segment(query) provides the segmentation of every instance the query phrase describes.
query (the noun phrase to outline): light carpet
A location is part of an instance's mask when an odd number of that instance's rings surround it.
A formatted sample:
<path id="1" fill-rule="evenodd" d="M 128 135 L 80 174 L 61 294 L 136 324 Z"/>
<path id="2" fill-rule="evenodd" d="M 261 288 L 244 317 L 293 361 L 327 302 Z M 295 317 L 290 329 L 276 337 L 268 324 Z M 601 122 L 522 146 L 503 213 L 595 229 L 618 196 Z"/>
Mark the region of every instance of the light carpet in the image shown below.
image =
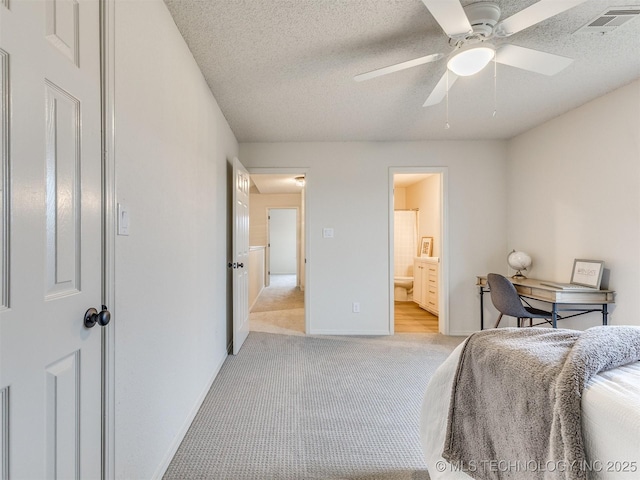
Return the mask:
<path id="1" fill-rule="evenodd" d="M 228 357 L 166 473 L 164 479 L 227 479 L 231 480 L 300 479 L 382 479 L 397 480 L 429 478 L 421 449 L 419 434 L 419 416 L 425 388 L 434 371 L 463 338 L 429 334 L 407 334 L 383 337 L 323 337 L 279 335 L 251 331 L 239 354 Z"/>
<path id="2" fill-rule="evenodd" d="M 304 292 L 296 286 L 296 275 L 270 275 L 270 286 L 264 288 L 256 301 L 249 314 L 250 330 L 255 331 L 288 335 L 305 335 L 305 329 Z"/>
<path id="3" fill-rule="evenodd" d="M 305 335 L 305 312 L 304 308 L 298 308 L 296 309 L 281 310 L 260 312 L 252 312 L 249 314 L 250 328 L 251 331 L 289 335 Z"/>
<path id="4" fill-rule="evenodd" d="M 261 312 L 279 310 L 284 310 L 304 308 L 304 293 L 300 288 L 295 285 L 295 276 L 281 276 L 271 275 L 271 285 L 264 288 L 253 306 L 250 312 Z M 290 277 L 293 279 L 292 284 L 287 283 Z"/>

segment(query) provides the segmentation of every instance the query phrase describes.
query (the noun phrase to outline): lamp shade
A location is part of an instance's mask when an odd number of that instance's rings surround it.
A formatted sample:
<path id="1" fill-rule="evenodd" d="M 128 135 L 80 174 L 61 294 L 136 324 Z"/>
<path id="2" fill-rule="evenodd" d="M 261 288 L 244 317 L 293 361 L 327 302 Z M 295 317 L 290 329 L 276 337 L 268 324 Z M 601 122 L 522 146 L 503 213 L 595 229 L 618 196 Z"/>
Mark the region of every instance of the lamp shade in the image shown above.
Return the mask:
<path id="1" fill-rule="evenodd" d="M 459 76 L 471 76 L 481 71 L 495 56 L 495 49 L 491 46 L 484 45 L 466 49 L 462 49 L 453 55 L 448 62 L 447 66 L 453 73 Z"/>

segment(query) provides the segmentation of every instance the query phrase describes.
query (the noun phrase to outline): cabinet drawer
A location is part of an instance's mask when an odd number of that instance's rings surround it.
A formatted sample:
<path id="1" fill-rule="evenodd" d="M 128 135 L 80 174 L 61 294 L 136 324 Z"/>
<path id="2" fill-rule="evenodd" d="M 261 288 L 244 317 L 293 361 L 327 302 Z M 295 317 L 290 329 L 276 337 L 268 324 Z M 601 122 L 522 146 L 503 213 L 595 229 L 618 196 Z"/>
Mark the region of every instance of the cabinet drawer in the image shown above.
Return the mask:
<path id="1" fill-rule="evenodd" d="M 437 302 L 428 302 L 425 306 L 424 308 L 429 311 L 437 315 L 439 314 L 439 311 Z"/>

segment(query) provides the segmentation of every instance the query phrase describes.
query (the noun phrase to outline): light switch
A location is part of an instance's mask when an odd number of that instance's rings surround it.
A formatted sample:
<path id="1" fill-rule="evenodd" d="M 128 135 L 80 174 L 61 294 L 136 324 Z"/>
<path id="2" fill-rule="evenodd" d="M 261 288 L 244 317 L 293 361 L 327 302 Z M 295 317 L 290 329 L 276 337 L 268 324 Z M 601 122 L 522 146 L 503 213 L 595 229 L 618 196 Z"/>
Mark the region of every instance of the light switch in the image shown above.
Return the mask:
<path id="1" fill-rule="evenodd" d="M 129 211 L 127 207 L 122 204 L 118 203 L 118 235 L 125 236 L 129 236 Z"/>
<path id="2" fill-rule="evenodd" d="M 332 228 L 323 228 L 323 238 L 334 238 L 334 229 Z"/>

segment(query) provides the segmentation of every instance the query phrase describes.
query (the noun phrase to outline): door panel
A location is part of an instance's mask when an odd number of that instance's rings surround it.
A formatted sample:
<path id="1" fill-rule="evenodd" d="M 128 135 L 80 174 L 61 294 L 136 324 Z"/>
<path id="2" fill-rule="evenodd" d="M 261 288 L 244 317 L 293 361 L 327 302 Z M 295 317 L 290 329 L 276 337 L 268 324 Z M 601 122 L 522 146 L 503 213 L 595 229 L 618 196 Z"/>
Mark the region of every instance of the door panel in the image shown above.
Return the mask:
<path id="1" fill-rule="evenodd" d="M 80 187 L 79 183 L 80 167 L 80 103 L 76 98 L 50 82 L 46 82 L 46 139 L 45 143 L 46 171 L 46 214 L 47 300 L 59 296 L 79 292 L 79 276 L 81 264 L 80 251 L 80 232 L 82 228 L 80 215 Z"/>
<path id="2" fill-rule="evenodd" d="M 80 385 L 80 352 L 76 351 L 57 361 L 45 368 L 46 376 L 46 398 L 45 402 L 46 410 L 46 470 L 47 478 L 79 478 L 80 456 L 80 424 L 81 418 L 79 401 Z"/>
<path id="3" fill-rule="evenodd" d="M 79 65 L 79 5 L 77 1 L 73 0 L 48 0 L 46 6 L 46 37 L 48 41 L 77 66 Z"/>
<path id="4" fill-rule="evenodd" d="M 233 249 L 233 355 L 238 353 L 249 332 L 249 299 L 248 290 L 249 281 L 248 277 L 249 259 L 249 198 L 250 178 L 247 171 L 236 157 L 233 162 L 233 225 L 232 237 Z"/>
<path id="5" fill-rule="evenodd" d="M 100 307 L 102 270 L 101 253 L 101 198 L 99 4 L 97 0 L 14 0 L 0 3 L 1 130 L 2 188 L 2 287 L 4 308 L 0 313 L 0 472 L 6 478 L 100 478 L 101 472 L 101 328 L 86 329 L 82 320 L 88 307 Z"/>

